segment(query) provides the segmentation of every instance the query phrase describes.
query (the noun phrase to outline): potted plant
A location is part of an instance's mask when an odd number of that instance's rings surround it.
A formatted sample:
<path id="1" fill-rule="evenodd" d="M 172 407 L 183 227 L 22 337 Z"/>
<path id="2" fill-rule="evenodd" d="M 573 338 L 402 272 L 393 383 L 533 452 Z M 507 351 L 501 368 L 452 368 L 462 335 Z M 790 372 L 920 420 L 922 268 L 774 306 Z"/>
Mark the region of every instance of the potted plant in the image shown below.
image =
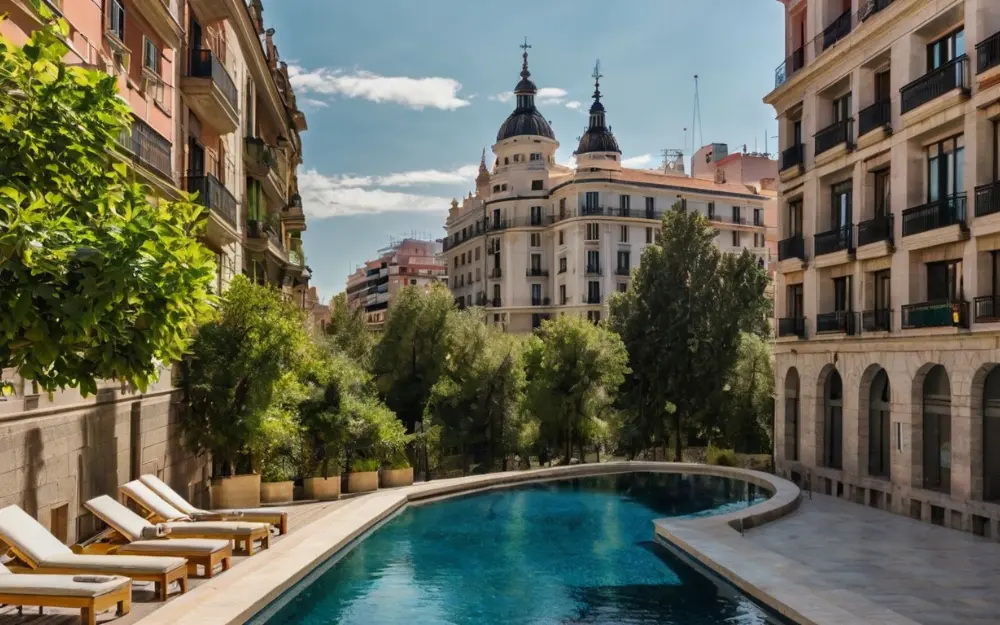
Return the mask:
<path id="1" fill-rule="evenodd" d="M 377 458 L 356 458 L 351 464 L 351 469 L 347 476 L 347 489 L 349 493 L 356 493 L 373 491 L 378 489 L 379 483 L 378 471 L 381 461 Z"/>
<path id="2" fill-rule="evenodd" d="M 212 508 L 253 507 L 259 505 L 261 491 L 259 470 L 262 459 L 255 456 L 255 440 L 260 440 L 265 418 L 274 403 L 275 391 L 285 372 L 297 370 L 309 339 L 302 321 L 301 311 L 283 300 L 277 290 L 252 284 L 245 276 L 236 276 L 223 296 L 215 317 L 199 328 L 189 356 L 182 364 L 181 387 L 184 392 L 184 408 L 180 414 L 180 425 L 186 446 L 195 454 L 210 453 L 213 460 Z"/>
<path id="3" fill-rule="evenodd" d="M 293 497 L 295 469 L 290 461 L 275 462 L 265 467 L 261 474 L 260 497 L 261 503 L 284 503 L 292 501 Z"/>
<path id="4" fill-rule="evenodd" d="M 347 406 L 349 442 L 348 455 L 351 459 L 351 466 L 348 475 L 348 492 L 360 492 L 378 489 L 378 469 L 389 457 L 395 457 L 409 441 L 411 437 L 406 434 L 404 427 L 395 414 L 380 401 L 370 397 L 352 398 Z"/>
<path id="5" fill-rule="evenodd" d="M 405 453 L 401 450 L 394 456 L 382 470 L 381 479 L 381 487 L 388 488 L 412 485 L 414 480 L 413 468 L 410 463 Z"/>

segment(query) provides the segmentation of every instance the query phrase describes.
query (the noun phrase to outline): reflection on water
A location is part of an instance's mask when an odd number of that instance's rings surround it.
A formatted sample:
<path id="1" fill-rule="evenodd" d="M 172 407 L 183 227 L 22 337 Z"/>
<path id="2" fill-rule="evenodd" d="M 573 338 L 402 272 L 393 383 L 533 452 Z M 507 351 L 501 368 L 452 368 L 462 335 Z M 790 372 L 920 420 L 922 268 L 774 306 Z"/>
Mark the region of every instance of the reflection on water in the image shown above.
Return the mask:
<path id="1" fill-rule="evenodd" d="M 270 625 L 475 624 L 587 624 L 750 625 L 777 623 L 746 599 L 721 588 L 653 543 L 653 519 L 668 516 L 702 515 L 737 509 L 761 497 L 744 483 L 721 478 L 651 473 L 637 473 L 566 480 L 502 489 L 408 509 L 384 525 L 262 623 Z"/>

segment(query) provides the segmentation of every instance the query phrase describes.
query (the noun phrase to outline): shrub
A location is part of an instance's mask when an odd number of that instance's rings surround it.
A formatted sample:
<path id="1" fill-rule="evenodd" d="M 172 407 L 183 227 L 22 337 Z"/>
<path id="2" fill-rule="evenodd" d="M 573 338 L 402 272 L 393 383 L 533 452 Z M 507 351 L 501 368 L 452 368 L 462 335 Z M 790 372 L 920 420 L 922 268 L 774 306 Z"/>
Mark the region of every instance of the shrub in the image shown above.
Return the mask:
<path id="1" fill-rule="evenodd" d="M 405 453 L 401 451 L 389 460 L 388 468 L 394 470 L 410 468 L 411 464 Z"/>
<path id="2" fill-rule="evenodd" d="M 737 456 L 733 450 L 721 449 L 709 446 L 707 456 L 708 464 L 717 466 L 734 467 L 738 466 Z"/>
<path id="3" fill-rule="evenodd" d="M 377 471 L 382 463 L 376 458 L 359 458 L 352 461 L 351 471 L 356 473 L 365 472 Z"/>

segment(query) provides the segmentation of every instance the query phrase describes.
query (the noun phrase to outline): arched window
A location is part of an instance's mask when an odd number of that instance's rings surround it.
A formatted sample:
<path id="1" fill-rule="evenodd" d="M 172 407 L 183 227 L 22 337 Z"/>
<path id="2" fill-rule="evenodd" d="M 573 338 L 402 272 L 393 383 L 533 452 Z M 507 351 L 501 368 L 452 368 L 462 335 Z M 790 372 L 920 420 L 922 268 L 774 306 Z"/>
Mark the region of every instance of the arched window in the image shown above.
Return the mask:
<path id="1" fill-rule="evenodd" d="M 784 387 L 785 433 L 785 458 L 790 461 L 799 461 L 799 424 L 800 420 L 799 399 L 799 377 L 797 371 L 793 366 L 787 373 Z"/>
<path id="2" fill-rule="evenodd" d="M 951 405 L 950 382 L 943 366 L 937 364 L 928 372 L 923 384 L 923 488 L 946 492 L 950 492 L 951 439 Z"/>
<path id="3" fill-rule="evenodd" d="M 890 474 L 890 405 L 891 397 L 889 380 L 886 372 L 883 368 L 876 375 L 871 384 L 869 392 L 868 473 L 873 476 L 889 478 Z"/>
<path id="4" fill-rule="evenodd" d="M 825 384 L 824 401 L 824 437 L 823 460 L 824 466 L 836 469 L 842 469 L 843 392 L 842 381 L 838 372 L 834 370 L 829 375 Z"/>
<path id="5" fill-rule="evenodd" d="M 983 443 L 982 447 L 984 480 L 983 491 L 983 499 L 993 501 L 1000 500 L 1000 366 L 995 366 L 987 377 L 984 386 L 983 409 Z"/>

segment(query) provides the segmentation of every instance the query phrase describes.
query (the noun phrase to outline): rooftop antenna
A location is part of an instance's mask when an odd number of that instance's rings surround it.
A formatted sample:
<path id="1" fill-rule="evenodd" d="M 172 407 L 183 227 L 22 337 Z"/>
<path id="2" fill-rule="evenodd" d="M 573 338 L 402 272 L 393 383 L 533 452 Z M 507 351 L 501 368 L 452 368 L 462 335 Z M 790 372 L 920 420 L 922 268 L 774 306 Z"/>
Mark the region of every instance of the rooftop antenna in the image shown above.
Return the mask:
<path id="1" fill-rule="evenodd" d="M 695 145 L 695 130 L 698 129 L 698 138 L 704 146 L 703 129 L 701 122 L 699 89 L 698 84 L 699 76 L 695 73 L 694 78 L 695 87 L 694 94 L 694 107 L 692 129 L 692 149 L 691 153 L 694 154 L 697 149 Z"/>

